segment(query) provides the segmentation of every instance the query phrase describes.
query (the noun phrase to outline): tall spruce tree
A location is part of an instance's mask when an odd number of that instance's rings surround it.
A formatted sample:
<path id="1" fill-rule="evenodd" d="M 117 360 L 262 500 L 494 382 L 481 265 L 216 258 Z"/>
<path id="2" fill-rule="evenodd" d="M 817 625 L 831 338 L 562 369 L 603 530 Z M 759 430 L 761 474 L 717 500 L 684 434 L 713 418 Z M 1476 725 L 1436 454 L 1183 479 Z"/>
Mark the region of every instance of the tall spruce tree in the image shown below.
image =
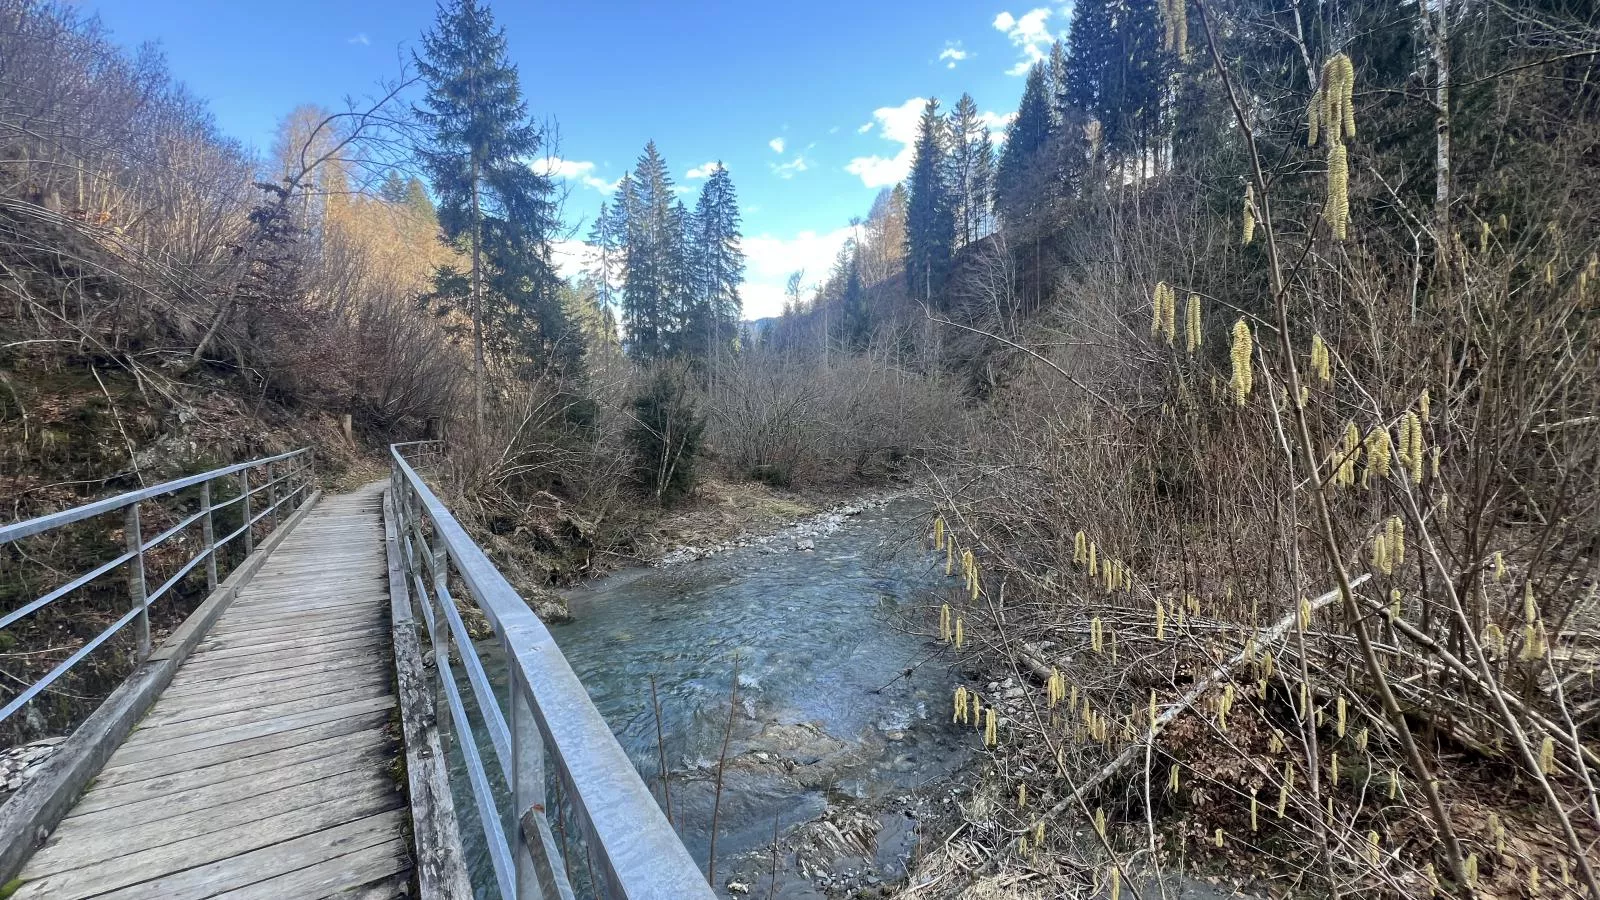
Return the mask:
<path id="1" fill-rule="evenodd" d="M 969 94 L 963 94 L 949 117 L 949 181 L 955 228 L 955 246 L 959 248 L 982 237 L 990 195 L 992 171 L 992 149 L 987 126 L 981 119 L 976 105 Z"/>
<path id="2" fill-rule="evenodd" d="M 586 273 L 594 284 L 596 302 L 602 312 L 610 313 L 616 302 L 615 290 L 622 269 L 621 256 L 623 246 L 622 235 L 617 229 L 620 220 L 613 212 L 613 205 L 603 202 L 588 235 L 589 255 Z"/>
<path id="3" fill-rule="evenodd" d="M 434 29 L 423 36 L 422 52 L 413 57 L 427 88 L 419 119 L 431 130 L 429 146 L 419 152 L 438 199 L 438 217 L 446 237 L 470 252 L 471 270 L 464 278 L 446 269 L 436 280 L 438 296 L 448 302 L 466 301 L 473 326 L 474 424 L 481 429 L 485 414 L 487 346 L 530 363 L 544 362 L 559 352 L 562 362 L 575 362 L 576 353 L 565 326 L 550 257 L 550 238 L 556 228 L 555 190 L 550 180 L 526 164 L 540 152 L 544 136 L 530 120 L 515 66 L 509 61 L 504 31 L 496 25 L 488 6 L 475 0 L 447 0 L 438 6 Z"/>
<path id="4" fill-rule="evenodd" d="M 852 349 L 863 349 L 868 343 L 871 336 L 872 323 L 862 279 L 860 245 L 852 238 L 847 244 L 849 252 L 841 300 L 846 340 Z"/>
<path id="5" fill-rule="evenodd" d="M 739 288 L 743 281 L 744 258 L 740 243 L 740 216 L 733 184 L 725 167 L 719 162 L 702 188 L 693 218 L 696 229 L 692 243 L 695 260 L 697 321 L 690 323 L 689 344 L 696 349 L 690 351 L 710 359 L 714 369 L 716 360 L 737 343 L 737 325 L 742 309 Z"/>
<path id="6" fill-rule="evenodd" d="M 1113 44 L 1111 0 L 1077 0 L 1073 8 L 1073 15 L 1067 41 L 1067 57 L 1064 76 L 1060 89 L 1063 104 L 1097 120 L 1102 116 L 1101 100 L 1104 77 L 1113 55 Z"/>
<path id="7" fill-rule="evenodd" d="M 1048 71 L 1044 63 L 1040 61 L 1029 71 L 1017 115 L 1007 127 L 1006 140 L 999 158 L 994 180 L 995 204 L 997 211 L 1009 226 L 1016 227 L 1028 222 L 1046 207 L 1047 155 L 1052 142 L 1052 115 Z"/>
<path id="8" fill-rule="evenodd" d="M 927 101 L 921 118 L 909 179 L 906 234 L 906 274 L 911 296 L 920 298 L 931 305 L 938 305 L 953 253 L 955 225 L 947 173 L 948 132 L 936 97 Z"/>
<path id="9" fill-rule="evenodd" d="M 1099 110 L 1106 146 L 1123 159 L 1131 159 L 1142 173 L 1150 150 L 1159 145 L 1162 104 L 1165 93 L 1166 56 L 1161 47 L 1163 31 L 1157 0 L 1120 0 L 1113 17 L 1111 39 L 1103 64 Z"/>
<path id="10" fill-rule="evenodd" d="M 623 208 L 626 223 L 623 237 L 625 249 L 624 292 L 622 310 L 630 355 L 642 360 L 662 359 L 670 353 L 672 332 L 681 311 L 677 307 L 679 282 L 683 275 L 673 255 L 681 253 L 684 246 L 683 220 L 677 215 L 671 177 L 653 141 L 648 143 L 631 176 L 619 189 L 618 204 Z"/>

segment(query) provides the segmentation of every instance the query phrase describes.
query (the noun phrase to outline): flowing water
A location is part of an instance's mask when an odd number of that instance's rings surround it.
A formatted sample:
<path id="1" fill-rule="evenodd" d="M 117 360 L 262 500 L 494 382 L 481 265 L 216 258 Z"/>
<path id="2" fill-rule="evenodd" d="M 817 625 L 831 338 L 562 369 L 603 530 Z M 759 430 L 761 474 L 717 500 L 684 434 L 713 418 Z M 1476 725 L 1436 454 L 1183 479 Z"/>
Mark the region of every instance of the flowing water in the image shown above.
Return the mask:
<path id="1" fill-rule="evenodd" d="M 974 739 L 947 724 L 948 672 L 928 639 L 911 632 L 926 629 L 940 560 L 920 548 L 916 521 L 923 507 L 900 499 L 847 519 L 841 528 L 813 538 L 815 550 L 799 551 L 792 536 L 672 566 L 623 572 L 569 593 L 574 622 L 550 629 L 600 711 L 652 789 L 659 791 L 659 750 L 650 681 L 656 680 L 675 823 L 692 855 L 703 865 L 708 852 L 714 776 L 728 720 L 734 671 L 738 667 L 736 712 L 720 806 L 717 851 L 719 872 L 733 873 L 736 857 L 770 844 L 775 828 L 783 835 L 842 807 L 870 810 L 872 838 L 850 848 L 852 860 L 828 859 L 843 848 L 814 849 L 807 869 L 855 865 L 861 878 L 896 878 L 917 832 L 909 813 L 885 811 L 895 797 L 952 774 L 965 759 Z M 781 885 L 780 897 L 819 896 L 813 880 L 794 875 Z M 481 847 L 469 852 L 477 880 L 487 888 L 493 878 Z M 490 671 L 503 677 L 503 662 L 486 646 Z M 786 850 L 788 866 L 796 866 L 798 850 Z"/>

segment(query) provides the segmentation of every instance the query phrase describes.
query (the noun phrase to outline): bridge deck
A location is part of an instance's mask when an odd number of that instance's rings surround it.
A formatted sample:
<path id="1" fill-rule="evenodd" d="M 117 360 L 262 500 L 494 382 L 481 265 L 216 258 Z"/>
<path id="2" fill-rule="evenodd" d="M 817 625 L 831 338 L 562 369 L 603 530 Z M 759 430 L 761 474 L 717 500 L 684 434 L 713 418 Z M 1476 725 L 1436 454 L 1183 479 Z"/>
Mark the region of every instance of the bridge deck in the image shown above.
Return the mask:
<path id="1" fill-rule="evenodd" d="M 27 863 L 16 898 L 243 898 L 398 897 L 406 888 L 411 863 L 404 798 L 397 788 L 396 756 L 386 567 L 380 485 L 324 500 L 290 533 L 230 606 L 43 848 Z"/>

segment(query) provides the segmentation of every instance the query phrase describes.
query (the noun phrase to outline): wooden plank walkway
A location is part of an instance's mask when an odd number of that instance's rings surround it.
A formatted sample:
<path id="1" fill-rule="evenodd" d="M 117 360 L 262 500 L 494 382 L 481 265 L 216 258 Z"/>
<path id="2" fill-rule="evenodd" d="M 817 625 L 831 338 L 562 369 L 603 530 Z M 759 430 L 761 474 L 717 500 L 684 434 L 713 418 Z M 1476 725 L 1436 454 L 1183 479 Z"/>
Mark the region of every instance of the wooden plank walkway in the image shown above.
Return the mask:
<path id="1" fill-rule="evenodd" d="M 25 867 L 16 900 L 90 898 L 193 900 L 200 898 L 387 898 L 404 896 L 410 879 L 411 854 L 404 797 L 397 787 L 388 588 L 379 482 L 352 494 L 324 499 L 267 559 L 56 831 Z"/>

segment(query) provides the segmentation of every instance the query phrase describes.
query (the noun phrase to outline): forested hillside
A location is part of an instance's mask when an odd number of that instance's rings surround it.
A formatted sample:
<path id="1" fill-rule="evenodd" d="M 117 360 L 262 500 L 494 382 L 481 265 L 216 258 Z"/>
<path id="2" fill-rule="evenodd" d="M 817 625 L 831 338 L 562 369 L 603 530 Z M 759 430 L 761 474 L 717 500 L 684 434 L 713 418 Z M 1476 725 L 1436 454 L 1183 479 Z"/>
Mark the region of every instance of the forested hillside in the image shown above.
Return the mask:
<path id="1" fill-rule="evenodd" d="M 0 486 L 9 520 L 229 461 L 312 443 L 330 476 L 373 472 L 390 440 L 445 438 L 441 484 L 523 586 L 556 584 L 645 553 L 646 526 L 735 482 L 799 491 L 913 479 L 931 500 L 926 561 L 951 577 L 920 618 L 951 674 L 951 714 L 986 750 L 950 840 L 928 845 L 912 878 L 917 897 L 1156 896 L 1150 875 L 1180 869 L 1218 874 L 1263 896 L 1600 897 L 1596 739 L 1600 536 L 1600 8 L 1591 0 L 1076 0 L 1065 38 L 1029 71 L 1017 110 L 997 142 L 971 96 L 926 102 L 908 178 L 878 196 L 815 291 L 796 272 L 783 316 L 757 330 L 745 323 L 738 175 L 719 163 L 689 203 L 652 137 L 593 221 L 572 225 L 548 165 L 559 147 L 506 53 L 509 37 L 479 0 L 445 2 L 406 67 L 345 109 L 289 109 L 267 159 L 230 142 L 154 52 L 127 53 L 75 5 L 0 0 Z M 582 272 L 562 279 L 551 248 L 579 226 L 589 240 Z"/>
<path id="2" fill-rule="evenodd" d="M 931 368 L 961 375 L 977 421 L 965 443 L 943 446 L 931 470 L 938 507 L 930 548 L 959 584 L 926 618 L 956 663 L 953 715 L 993 752 L 993 766 L 966 807 L 967 831 L 925 862 L 918 879 L 953 897 L 974 879 L 1040 898 L 1082 891 L 1152 895 L 1151 870 L 1208 869 L 1275 895 L 1598 896 L 1593 839 L 1600 817 L 1592 767 L 1600 467 L 1600 264 L 1597 260 L 1597 10 L 1591 2 L 1314 3 L 1079 0 L 1066 41 L 1033 68 L 1001 149 L 972 163 L 965 97 L 950 115 L 929 101 L 909 182 L 883 199 L 827 284 L 773 329 L 819 355 L 869 341 L 919 347 Z"/>

